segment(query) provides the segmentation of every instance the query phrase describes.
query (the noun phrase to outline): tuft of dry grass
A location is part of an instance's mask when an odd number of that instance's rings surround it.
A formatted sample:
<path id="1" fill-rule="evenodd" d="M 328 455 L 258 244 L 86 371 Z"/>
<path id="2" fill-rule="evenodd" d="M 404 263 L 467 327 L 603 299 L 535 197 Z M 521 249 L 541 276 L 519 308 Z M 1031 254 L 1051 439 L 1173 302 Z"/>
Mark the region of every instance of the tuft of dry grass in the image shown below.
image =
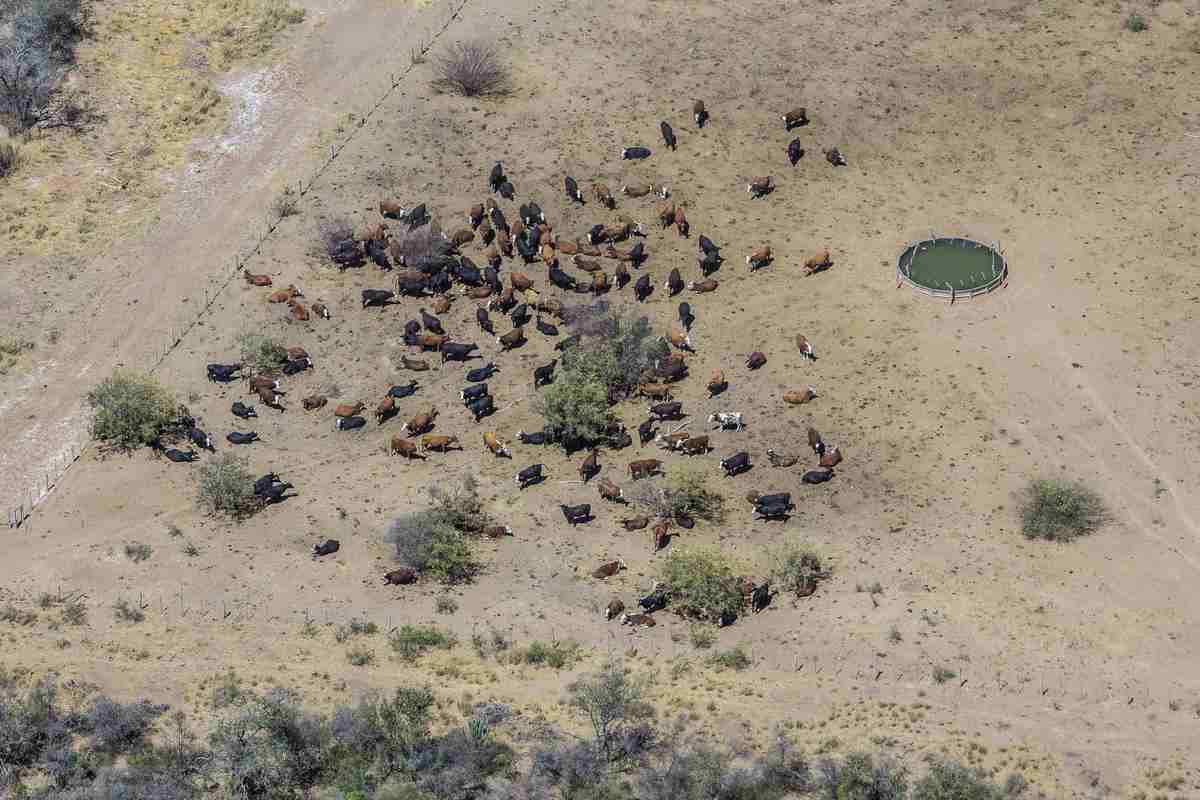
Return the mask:
<path id="1" fill-rule="evenodd" d="M 473 97 L 503 93 L 508 87 L 508 69 L 501 61 L 495 44 L 480 39 L 449 44 L 433 58 L 433 68 L 436 79 L 435 86 L 441 90 L 467 97 Z"/>

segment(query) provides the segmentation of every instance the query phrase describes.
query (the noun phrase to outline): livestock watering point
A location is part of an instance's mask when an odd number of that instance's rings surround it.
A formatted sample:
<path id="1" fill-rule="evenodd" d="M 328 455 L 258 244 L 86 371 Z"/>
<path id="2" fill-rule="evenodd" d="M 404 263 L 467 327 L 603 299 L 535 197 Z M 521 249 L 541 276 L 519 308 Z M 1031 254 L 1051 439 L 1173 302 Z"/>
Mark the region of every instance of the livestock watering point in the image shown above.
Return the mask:
<path id="1" fill-rule="evenodd" d="M 985 294 L 1007 283 L 1008 265 L 998 244 L 987 244 L 965 237 L 932 235 L 928 238 L 908 245 L 897 259 L 896 269 L 898 284 L 907 284 L 923 294 L 952 300 Z"/>

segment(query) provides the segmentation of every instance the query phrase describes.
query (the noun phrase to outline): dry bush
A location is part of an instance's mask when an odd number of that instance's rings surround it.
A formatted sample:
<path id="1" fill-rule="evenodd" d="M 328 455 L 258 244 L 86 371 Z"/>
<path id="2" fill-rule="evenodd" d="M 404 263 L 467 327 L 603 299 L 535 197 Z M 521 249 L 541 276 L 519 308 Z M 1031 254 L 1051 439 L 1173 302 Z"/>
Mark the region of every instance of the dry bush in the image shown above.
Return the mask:
<path id="1" fill-rule="evenodd" d="M 660 566 L 658 579 L 670 589 L 671 605 L 690 617 L 710 622 L 718 622 L 723 618 L 736 617 L 742 609 L 744 600 L 739 582 L 726 557 L 716 550 L 698 549 L 671 550 Z"/>
<path id="2" fill-rule="evenodd" d="M 799 597 L 809 596 L 814 592 L 819 581 L 829 577 L 830 572 L 824 568 L 819 553 L 810 546 L 790 540 L 771 550 L 773 564 L 770 578 L 787 591 L 792 591 Z"/>
<path id="3" fill-rule="evenodd" d="M 405 229 L 399 234 L 397 238 L 404 265 L 413 268 L 419 268 L 426 259 L 436 258 L 447 255 L 452 249 L 450 243 L 443 238 L 441 225 L 436 220 L 411 230 Z"/>
<path id="4" fill-rule="evenodd" d="M 316 248 L 320 256 L 330 259 L 341 268 L 361 266 L 365 261 L 365 256 L 361 247 L 354 234 L 354 230 L 348 219 L 342 216 L 320 220 L 317 227 Z"/>
<path id="5" fill-rule="evenodd" d="M 451 43 L 433 58 L 433 65 L 437 87 L 448 92 L 469 97 L 504 93 L 508 83 L 508 70 L 501 61 L 495 43 L 479 40 Z"/>
<path id="6" fill-rule="evenodd" d="M 665 480 L 636 481 L 625 493 L 630 501 L 658 516 L 666 518 L 684 516 L 717 523 L 724 517 L 724 498 L 707 488 L 707 477 L 700 470 L 689 468 L 671 468 Z"/>
<path id="7" fill-rule="evenodd" d="M 21 162 L 21 156 L 19 146 L 14 142 L 8 141 L 0 142 L 0 178 L 4 178 L 15 172 Z"/>
<path id="8" fill-rule="evenodd" d="M 1103 501 L 1097 493 L 1082 483 L 1056 479 L 1032 480 L 1025 490 L 1021 512 L 1023 533 L 1029 538 L 1066 542 L 1101 527 L 1107 521 L 1107 513 Z"/>
<path id="9" fill-rule="evenodd" d="M 239 351 L 239 356 L 242 363 L 252 366 L 258 370 L 266 370 L 275 368 L 287 361 L 287 353 L 285 347 L 277 341 L 266 335 L 255 332 L 247 331 L 239 335 L 236 340 Z"/>
<path id="10" fill-rule="evenodd" d="M 83 0 L 19 0 L 5 4 L 0 19 L 12 23 L 0 29 L 0 123 L 14 132 L 21 132 L 33 127 L 59 127 L 78 120 L 62 113 L 63 102 L 54 100 L 59 86 L 74 60 L 75 45 L 87 34 L 88 10 Z"/>

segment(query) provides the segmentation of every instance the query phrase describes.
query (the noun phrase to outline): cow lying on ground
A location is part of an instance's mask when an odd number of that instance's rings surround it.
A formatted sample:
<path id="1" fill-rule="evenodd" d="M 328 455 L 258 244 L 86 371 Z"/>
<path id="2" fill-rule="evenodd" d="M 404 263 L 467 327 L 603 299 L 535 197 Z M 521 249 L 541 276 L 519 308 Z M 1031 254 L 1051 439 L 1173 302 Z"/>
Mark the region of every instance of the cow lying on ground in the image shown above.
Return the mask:
<path id="1" fill-rule="evenodd" d="M 340 544 L 337 540 L 331 539 L 327 539 L 323 543 L 313 546 L 312 555 L 315 560 L 315 558 L 336 553 L 340 548 Z"/>
<path id="2" fill-rule="evenodd" d="M 544 464 L 534 464 L 520 470 L 515 478 L 515 482 L 520 489 L 526 488 L 545 479 L 542 472 Z"/>
<path id="3" fill-rule="evenodd" d="M 577 524 L 586 522 L 592 519 L 590 504 L 586 504 L 571 505 L 560 504 L 560 508 L 566 521 L 573 526 Z"/>

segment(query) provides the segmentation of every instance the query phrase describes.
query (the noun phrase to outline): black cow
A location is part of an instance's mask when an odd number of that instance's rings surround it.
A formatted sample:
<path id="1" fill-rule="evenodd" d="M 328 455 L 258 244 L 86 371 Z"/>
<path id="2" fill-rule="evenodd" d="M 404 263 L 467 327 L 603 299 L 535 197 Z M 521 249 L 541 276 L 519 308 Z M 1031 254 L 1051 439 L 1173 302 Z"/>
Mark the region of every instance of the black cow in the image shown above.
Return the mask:
<path id="1" fill-rule="evenodd" d="M 206 432 L 193 425 L 188 430 L 188 438 L 198 447 L 213 452 L 215 451 L 211 438 Z"/>
<path id="2" fill-rule="evenodd" d="M 769 582 L 764 582 L 762 585 L 754 587 L 751 593 L 751 604 L 753 613 L 758 613 L 763 610 L 770 604 L 771 596 Z"/>
<path id="3" fill-rule="evenodd" d="M 577 524 L 589 521 L 592 517 L 590 504 L 584 504 L 570 506 L 560 503 L 560 508 L 567 522 L 573 526 Z"/>
<path id="4" fill-rule="evenodd" d="M 646 259 L 644 242 L 637 242 L 629 251 L 629 262 L 638 268 Z"/>
<path id="5" fill-rule="evenodd" d="M 722 259 L 718 253 L 707 253 L 700 262 L 700 266 L 703 274 L 707 277 L 720 268 Z"/>
<path id="6" fill-rule="evenodd" d="M 539 332 L 548 337 L 555 337 L 559 335 L 559 331 L 557 327 L 549 323 L 543 321 L 539 314 L 535 322 L 535 326 Z"/>
<path id="7" fill-rule="evenodd" d="M 537 223 L 545 221 L 545 217 L 540 207 L 536 202 L 531 202 L 521 207 L 521 212 L 524 223 L 530 228 L 533 228 Z"/>
<path id="8" fill-rule="evenodd" d="M 595 224 L 589 231 L 587 237 L 589 243 L 594 245 L 598 243 L 602 240 L 605 226 L 602 224 Z"/>
<path id="9" fill-rule="evenodd" d="M 450 267 L 450 272 L 461 282 L 470 286 L 479 286 L 483 284 L 484 280 L 483 274 L 477 267 L 472 264 L 464 263 L 456 263 Z"/>
<path id="10" fill-rule="evenodd" d="M 652 417 L 639 425 L 638 430 L 640 445 L 644 446 L 648 442 L 653 440 L 657 431 L 654 427 L 655 419 Z"/>
<path id="11" fill-rule="evenodd" d="M 191 450 L 184 451 L 177 449 L 172 448 L 164 450 L 164 454 L 168 460 L 177 463 L 189 463 L 197 460 L 197 454 Z"/>
<path id="12" fill-rule="evenodd" d="M 727 477 L 731 477 L 751 469 L 751 465 L 748 452 L 741 451 L 729 457 L 720 460 L 720 465 Z"/>
<path id="13" fill-rule="evenodd" d="M 635 146 L 622 149 L 622 158 L 626 160 L 639 160 L 647 158 L 651 155 L 651 149 L 641 146 Z"/>
<path id="14" fill-rule="evenodd" d="M 654 588 L 650 594 L 644 597 L 639 600 L 639 605 L 645 612 L 650 613 L 663 609 L 667 606 L 669 599 L 669 592 L 668 588 L 658 583 Z"/>
<path id="15" fill-rule="evenodd" d="M 269 487 L 263 495 L 264 499 L 267 504 L 273 504 L 281 502 L 285 498 L 287 490 L 294 488 L 292 483 L 281 483 Z"/>
<path id="16" fill-rule="evenodd" d="M 714 255 L 719 257 L 719 252 L 720 248 L 711 240 L 702 234 L 698 241 L 700 250 L 706 255 Z"/>
<path id="17" fill-rule="evenodd" d="M 533 374 L 534 378 L 534 389 L 540 386 L 549 384 L 553 382 L 554 372 L 557 362 L 556 358 L 548 364 L 536 367 Z"/>
<path id="18" fill-rule="evenodd" d="M 791 511 L 795 509 L 795 504 L 791 503 L 779 503 L 775 504 L 770 504 L 756 505 L 754 512 L 754 517 L 768 520 L 786 520 L 789 516 Z"/>
<path id="19" fill-rule="evenodd" d="M 210 381 L 217 382 L 229 382 L 236 378 L 238 373 L 244 366 L 240 364 L 224 364 L 212 363 L 207 365 L 207 376 Z"/>
<path id="20" fill-rule="evenodd" d="M 620 450 L 632 445 L 632 437 L 623 427 L 617 431 L 609 434 L 609 446 L 615 450 Z"/>
<path id="21" fill-rule="evenodd" d="M 444 363 L 449 360 L 464 361 L 472 357 L 473 351 L 478 349 L 478 345 L 473 343 L 467 344 L 447 342 L 442 345 L 441 351 L 442 361 Z"/>
<path id="22" fill-rule="evenodd" d="M 510 228 L 505 217 L 499 207 L 494 207 L 490 213 L 490 217 L 493 227 L 498 230 L 502 230 L 507 233 L 510 232 Z"/>
<path id="23" fill-rule="evenodd" d="M 486 380 L 499 371 L 494 362 L 489 362 L 485 366 L 467 371 L 466 380 L 473 383 L 481 382 Z"/>
<path id="24" fill-rule="evenodd" d="M 444 335 L 445 333 L 443 326 L 438 318 L 427 313 L 424 308 L 420 308 L 419 312 L 422 324 L 424 328 L 432 333 L 439 335 Z"/>
<path id="25" fill-rule="evenodd" d="M 548 434 L 544 430 L 530 433 L 519 430 L 517 436 L 519 441 L 524 444 L 539 445 L 545 445 L 553 442 L 553 437 Z"/>
<path id="26" fill-rule="evenodd" d="M 489 188 L 492 192 L 498 191 L 499 187 L 506 179 L 501 162 L 496 162 L 491 169 L 488 182 Z"/>
<path id="27" fill-rule="evenodd" d="M 787 153 L 790 164 L 794 167 L 803 156 L 805 152 L 802 146 L 800 138 L 795 138 L 788 144 Z"/>
<path id="28" fill-rule="evenodd" d="M 419 204 L 402 216 L 402 220 L 406 222 L 411 230 L 418 228 L 429 222 L 431 218 L 424 203 Z"/>
<path id="29" fill-rule="evenodd" d="M 583 196 L 575 179 L 570 176 L 566 176 L 564 180 L 564 185 L 566 194 L 570 200 L 582 204 L 586 203 Z"/>
<path id="30" fill-rule="evenodd" d="M 474 416 L 474 421 L 478 423 L 483 418 L 490 415 L 495 412 L 494 399 L 489 395 L 484 395 L 478 399 L 468 402 L 467 407 Z"/>
<path id="31" fill-rule="evenodd" d="M 688 332 L 694 320 L 690 304 L 686 302 L 681 302 L 678 307 L 678 316 L 681 324 L 684 328 Z"/>
<path id="32" fill-rule="evenodd" d="M 481 306 L 476 310 L 476 319 L 480 329 L 492 335 L 495 335 L 494 326 L 486 309 Z"/>
<path id="33" fill-rule="evenodd" d="M 402 399 L 413 395 L 419 387 L 417 381 L 413 380 L 407 385 L 397 385 L 393 386 L 388 390 L 387 395 L 397 399 Z"/>
<path id="34" fill-rule="evenodd" d="M 791 503 L 791 499 L 790 493 L 786 492 L 778 493 L 764 495 L 760 495 L 754 499 L 754 506 L 786 505 Z"/>
<path id="35" fill-rule="evenodd" d="M 447 272 L 443 271 L 429 277 L 426 281 L 425 286 L 430 293 L 448 293 L 452 287 L 450 276 Z"/>
<path id="36" fill-rule="evenodd" d="M 388 257 L 386 245 L 383 241 L 372 239 L 365 242 L 365 253 L 380 269 L 389 270 L 393 267 Z"/>
<path id="37" fill-rule="evenodd" d="M 485 283 L 491 287 L 494 293 L 498 295 L 502 293 L 502 286 L 497 270 L 489 264 L 483 269 L 483 278 Z M 465 266 L 469 264 L 469 260 L 464 257 L 463 261 Z M 474 265 L 470 264 L 471 268 L 475 269 Z"/>
<path id="38" fill-rule="evenodd" d="M 679 400 L 669 402 L 659 403 L 649 407 L 649 412 L 651 419 L 656 421 L 669 420 L 678 420 L 683 416 L 682 411 L 682 404 Z"/>
<path id="39" fill-rule="evenodd" d="M 834 473 L 832 469 L 821 469 L 817 470 L 811 470 L 804 473 L 801 479 L 804 484 L 818 484 L 826 482 L 830 480 L 834 477 Z"/>
<path id="40" fill-rule="evenodd" d="M 405 338 L 416 337 L 421 331 L 421 325 L 419 321 L 411 319 L 406 321 L 403 329 Z"/>
<path id="41" fill-rule="evenodd" d="M 669 274 L 668 279 L 666 284 L 669 291 L 669 296 L 672 297 L 682 291 L 685 285 L 682 279 L 678 268 L 673 268 Z"/>
<path id="42" fill-rule="evenodd" d="M 408 278 L 398 281 L 397 290 L 402 295 L 412 297 L 422 297 L 431 293 L 430 287 L 428 286 L 426 281 L 416 278 Z"/>
<path id="43" fill-rule="evenodd" d="M 243 419 L 256 418 L 257 414 L 254 406 L 248 406 L 240 401 L 234 401 L 231 407 L 231 413 L 236 416 Z"/>
<path id="44" fill-rule="evenodd" d="M 505 200 L 513 200 L 515 192 L 515 189 L 512 183 L 506 180 L 499 186 L 497 191 Z"/>
<path id="45" fill-rule="evenodd" d="M 335 430 L 346 431 L 359 429 L 365 426 L 366 420 L 360 416 L 351 416 L 349 417 L 339 417 L 335 423 Z"/>
<path id="46" fill-rule="evenodd" d="M 489 394 L 487 383 L 477 383 L 466 387 L 460 391 L 460 399 L 466 404 L 485 396 Z"/>
<path id="47" fill-rule="evenodd" d="M 282 372 L 286 375 L 294 375 L 309 369 L 312 365 L 311 359 L 307 357 L 298 359 L 290 360 L 285 363 L 282 368 Z"/>
<path id="48" fill-rule="evenodd" d="M 362 305 L 363 309 L 373 306 L 384 307 L 394 298 L 395 293 L 389 290 L 365 289 L 361 291 Z"/>
<path id="49" fill-rule="evenodd" d="M 515 481 L 519 488 L 523 489 L 530 485 L 540 482 L 543 478 L 542 470 L 544 465 L 540 464 L 534 464 L 519 471 L 516 477 Z"/>
<path id="50" fill-rule="evenodd" d="M 234 431 L 227 434 L 226 438 L 231 444 L 238 445 L 250 444 L 259 440 L 258 434 L 252 431 L 247 433 Z"/>
<path id="51" fill-rule="evenodd" d="M 652 283 L 648 274 L 643 274 L 635 283 L 634 287 L 636 299 L 642 303 L 653 291 Z"/>
<path id="52" fill-rule="evenodd" d="M 671 126 L 665 121 L 660 122 L 660 130 L 665 144 L 673 151 L 675 151 L 677 147 L 677 141 Z"/>
<path id="53" fill-rule="evenodd" d="M 336 540 L 332 539 L 328 539 L 320 545 L 314 545 L 312 552 L 313 559 L 335 553 L 340 549 L 340 543 Z"/>
<path id="54" fill-rule="evenodd" d="M 529 311 L 527 303 L 521 303 L 514 308 L 510 315 L 510 319 L 514 328 L 524 326 L 529 320 Z"/>
<path id="55" fill-rule="evenodd" d="M 264 475 L 255 480 L 254 485 L 254 494 L 257 496 L 265 496 L 272 486 L 280 482 L 280 477 L 275 473 L 271 472 Z"/>
<path id="56" fill-rule="evenodd" d="M 552 264 L 549 270 L 548 276 L 551 282 L 556 286 L 562 289 L 570 291 L 574 291 L 577 284 L 576 280 L 556 265 Z"/>

